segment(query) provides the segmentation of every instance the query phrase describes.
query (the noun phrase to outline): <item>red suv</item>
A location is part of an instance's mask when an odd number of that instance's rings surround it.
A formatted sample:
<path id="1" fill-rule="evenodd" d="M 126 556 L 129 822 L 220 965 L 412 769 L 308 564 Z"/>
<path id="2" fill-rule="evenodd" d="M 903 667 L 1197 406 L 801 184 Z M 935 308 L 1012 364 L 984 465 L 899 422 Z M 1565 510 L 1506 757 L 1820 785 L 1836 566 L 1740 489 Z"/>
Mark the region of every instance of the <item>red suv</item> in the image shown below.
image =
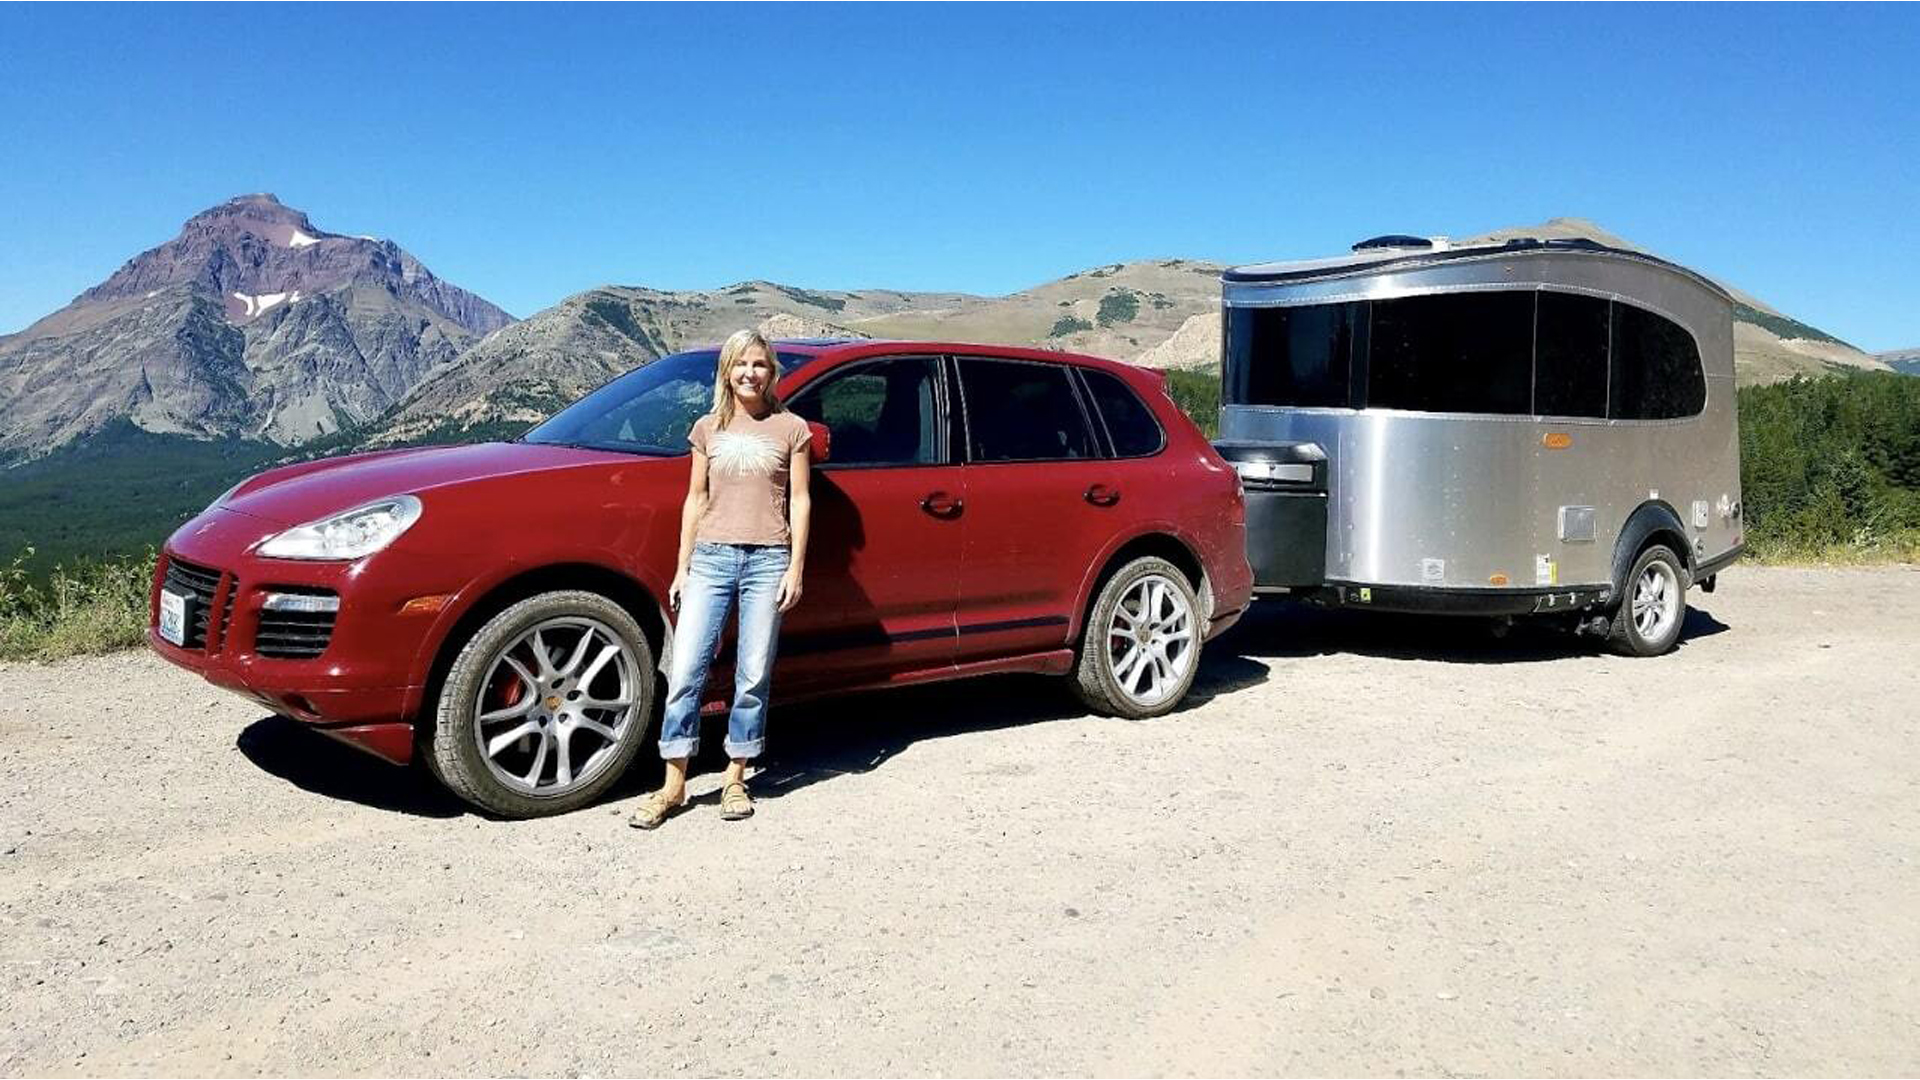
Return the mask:
<path id="1" fill-rule="evenodd" d="M 171 536 L 156 567 L 149 641 L 162 656 L 235 692 L 399 764 L 420 751 L 442 782 L 480 807 L 509 817 L 557 813 L 588 803 L 614 782 L 647 738 L 674 629 L 662 602 L 675 563 L 690 425 L 711 405 L 715 350 L 676 353 L 615 379 L 513 442 L 368 453 L 271 469 L 240 484 Z M 777 699 L 1013 670 L 1064 675 L 1093 710 L 1138 718 L 1168 712 L 1192 684 L 1201 643 L 1235 622 L 1251 600 L 1242 496 L 1235 474 L 1169 399 L 1159 375 L 1115 362 L 1043 351 L 959 344 L 792 341 L 777 344 L 781 397 L 816 428 L 813 514 L 803 603 L 783 619 L 775 684 Z M 722 708 L 730 679 L 716 672 L 708 708 Z"/>

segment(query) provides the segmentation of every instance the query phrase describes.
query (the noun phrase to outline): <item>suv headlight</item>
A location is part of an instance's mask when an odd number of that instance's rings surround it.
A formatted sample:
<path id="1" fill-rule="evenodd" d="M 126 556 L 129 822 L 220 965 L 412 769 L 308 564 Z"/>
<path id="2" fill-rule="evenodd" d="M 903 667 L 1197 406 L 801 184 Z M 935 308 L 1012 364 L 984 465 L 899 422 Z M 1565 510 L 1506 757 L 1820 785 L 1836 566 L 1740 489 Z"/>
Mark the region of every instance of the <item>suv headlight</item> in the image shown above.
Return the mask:
<path id="1" fill-rule="evenodd" d="M 320 560 L 352 560 L 377 552 L 388 546 L 418 520 L 422 512 L 421 502 L 413 495 L 398 495 L 375 500 L 330 516 L 285 530 L 265 540 L 256 550 L 259 555 L 278 558 Z"/>

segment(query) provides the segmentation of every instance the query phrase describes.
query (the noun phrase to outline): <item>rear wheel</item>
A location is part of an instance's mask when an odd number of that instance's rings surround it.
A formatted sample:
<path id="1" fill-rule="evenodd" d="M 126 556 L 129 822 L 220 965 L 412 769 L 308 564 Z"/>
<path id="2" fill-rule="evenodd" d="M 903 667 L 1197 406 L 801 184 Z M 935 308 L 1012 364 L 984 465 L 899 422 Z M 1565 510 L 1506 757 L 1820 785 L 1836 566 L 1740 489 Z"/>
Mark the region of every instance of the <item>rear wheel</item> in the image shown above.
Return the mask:
<path id="1" fill-rule="evenodd" d="M 1086 622 L 1073 684 L 1078 697 L 1092 710 L 1109 715 L 1142 718 L 1164 714 L 1175 707 L 1193 683 L 1202 637 L 1197 599 L 1184 574 L 1170 562 L 1156 557 L 1143 557 L 1126 563 L 1107 581 L 1095 601 Z"/>
<path id="2" fill-rule="evenodd" d="M 632 616 L 613 600 L 584 590 L 542 593 L 509 607 L 480 627 L 464 646 L 449 671 L 439 697 L 431 748 L 433 771 L 452 791 L 480 808 L 506 817 L 525 818 L 562 813 L 590 803 L 615 783 L 640 748 L 651 711 L 656 669 L 649 643 Z"/>
<path id="3" fill-rule="evenodd" d="M 1614 614 L 1608 638 L 1609 647 L 1624 655 L 1653 656 L 1668 652 L 1678 641 L 1685 610 L 1685 576 L 1679 558 L 1665 545 L 1654 545 L 1641 554 L 1628 574 L 1620 604 Z"/>

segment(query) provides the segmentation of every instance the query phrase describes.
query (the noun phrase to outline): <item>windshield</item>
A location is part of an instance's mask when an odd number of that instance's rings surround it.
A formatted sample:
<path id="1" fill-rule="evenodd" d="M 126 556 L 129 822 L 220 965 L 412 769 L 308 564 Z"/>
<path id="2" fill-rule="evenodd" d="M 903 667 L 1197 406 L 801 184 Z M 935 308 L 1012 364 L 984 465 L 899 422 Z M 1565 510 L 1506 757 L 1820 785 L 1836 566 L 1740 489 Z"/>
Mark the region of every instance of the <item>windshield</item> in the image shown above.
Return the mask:
<path id="1" fill-rule="evenodd" d="M 669 355 L 612 380 L 525 434 L 522 442 L 661 455 L 687 453 L 687 438 L 696 419 L 711 410 L 718 351 L 710 349 Z M 804 354 L 777 353 L 782 375 L 789 374 L 811 358 Z"/>

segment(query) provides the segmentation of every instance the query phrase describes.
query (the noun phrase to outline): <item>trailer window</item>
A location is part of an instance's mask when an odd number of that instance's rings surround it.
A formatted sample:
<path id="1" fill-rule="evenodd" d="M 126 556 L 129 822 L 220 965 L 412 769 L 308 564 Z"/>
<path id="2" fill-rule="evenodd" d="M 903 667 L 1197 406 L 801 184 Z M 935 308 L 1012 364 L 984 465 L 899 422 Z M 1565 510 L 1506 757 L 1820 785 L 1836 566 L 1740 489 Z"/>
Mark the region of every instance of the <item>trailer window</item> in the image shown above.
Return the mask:
<path id="1" fill-rule="evenodd" d="M 1535 332 L 1534 414 L 1550 416 L 1605 418 L 1607 413 L 1610 302 L 1601 298 L 1549 291 L 1538 292 Z"/>
<path id="2" fill-rule="evenodd" d="M 1534 294 L 1518 290 L 1411 297 L 1372 302 L 1367 406 L 1435 412 L 1527 414 L 1531 408 L 1533 308 Z"/>
<path id="3" fill-rule="evenodd" d="M 1691 334 L 1666 318 L 1629 304 L 1615 302 L 1612 306 L 1612 337 L 1609 417 L 1617 419 L 1671 419 L 1698 415 L 1705 407 L 1705 385 L 1698 348 Z"/>
<path id="4" fill-rule="evenodd" d="M 1345 303 L 1276 308 L 1227 307 L 1224 316 L 1224 390 L 1227 404 L 1305 407 L 1345 407 L 1350 405 L 1352 345 L 1357 317 L 1364 318 L 1364 304 Z"/>

